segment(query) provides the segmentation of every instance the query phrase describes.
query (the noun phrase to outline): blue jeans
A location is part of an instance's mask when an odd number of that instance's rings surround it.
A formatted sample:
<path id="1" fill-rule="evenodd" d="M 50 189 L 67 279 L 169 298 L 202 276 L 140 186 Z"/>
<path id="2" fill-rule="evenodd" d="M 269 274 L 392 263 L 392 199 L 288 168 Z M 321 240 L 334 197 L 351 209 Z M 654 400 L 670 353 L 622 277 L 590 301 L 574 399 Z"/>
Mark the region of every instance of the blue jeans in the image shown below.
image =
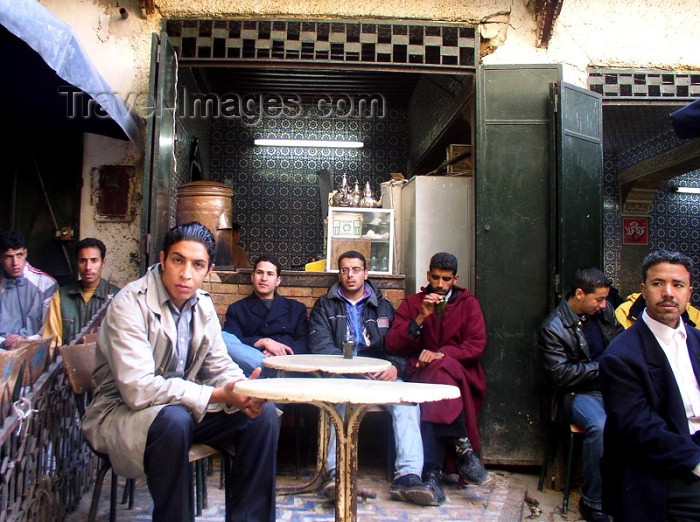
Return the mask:
<path id="1" fill-rule="evenodd" d="M 249 377 L 253 370 L 258 367 L 262 368 L 261 378 L 269 378 L 276 377 L 277 371 L 262 366 L 262 360 L 266 357 L 261 350 L 245 344 L 240 341 L 236 335 L 226 331 L 222 331 L 222 337 L 226 345 L 228 353 L 232 359 L 243 371 L 246 377 Z"/>
<path id="2" fill-rule="evenodd" d="M 601 510 L 601 480 L 600 461 L 603 451 L 603 430 L 606 418 L 601 393 L 594 391 L 586 393 L 576 394 L 573 399 L 569 413 L 570 419 L 585 431 L 582 451 L 583 455 L 583 475 L 581 491 L 584 502 L 591 507 Z"/>
<path id="3" fill-rule="evenodd" d="M 420 407 L 416 404 L 409 405 L 394 405 L 382 406 L 391 414 L 396 452 L 394 479 L 409 474 L 415 474 L 421 477 L 423 466 L 423 448 L 420 430 Z M 336 462 L 336 432 L 332 426 L 330 433 L 328 452 L 326 462 L 326 469 L 332 476 L 335 472 Z M 343 418 L 345 414 L 345 405 L 335 405 Z"/>

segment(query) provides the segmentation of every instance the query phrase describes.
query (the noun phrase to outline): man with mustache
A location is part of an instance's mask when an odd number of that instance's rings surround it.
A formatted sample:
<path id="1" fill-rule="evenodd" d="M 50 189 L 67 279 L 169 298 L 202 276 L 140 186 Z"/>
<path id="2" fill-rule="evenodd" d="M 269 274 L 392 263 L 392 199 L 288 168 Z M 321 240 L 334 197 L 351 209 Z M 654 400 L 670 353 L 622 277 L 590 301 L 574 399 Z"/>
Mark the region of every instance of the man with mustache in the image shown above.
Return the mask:
<path id="1" fill-rule="evenodd" d="M 649 254 L 643 261 L 641 292 L 646 302 L 646 309 L 632 326 L 612 342 L 600 362 L 600 381 L 607 417 L 604 438 L 604 453 L 601 463 L 603 482 L 603 508 L 617 521 L 673 521 L 700 520 L 700 332 L 684 323 L 682 315 L 692 294 L 693 263 L 690 258 L 680 253 L 660 250 Z"/>
<path id="2" fill-rule="evenodd" d="M 461 389 L 461 398 L 421 404 L 421 429 L 425 456 L 424 479 L 435 491 L 440 503 L 445 500 L 442 484 L 442 473 L 447 455 L 457 458 L 459 474 L 466 483 L 481 484 L 489 477 L 479 455 L 481 447 L 476 416 L 483 403 L 486 385 L 484 373 L 480 362 L 486 343 L 486 330 L 483 316 L 478 301 L 467 289 L 458 285 L 458 259 L 452 253 L 440 252 L 432 256 L 427 274 L 428 285 L 417 294 L 406 298 L 400 306 L 387 337 L 387 351 L 407 356 L 409 361 L 408 374 L 411 381 L 455 385 Z"/>
<path id="3" fill-rule="evenodd" d="M 76 245 L 76 255 L 78 270 L 80 277 L 79 281 L 62 286 L 53 296 L 49 309 L 48 317 L 42 333 L 43 338 L 53 338 L 52 345 L 56 346 L 67 343 L 76 337 L 97 311 L 110 299 L 115 296 L 120 289 L 101 277 L 105 264 L 106 248 L 103 242 L 94 238 L 85 238 Z"/>
<path id="4" fill-rule="evenodd" d="M 251 277 L 253 292 L 250 296 L 229 305 L 222 334 L 230 356 L 248 376 L 255 368 L 261 367 L 263 358 L 291 354 L 302 354 L 307 352 L 307 316 L 306 307 L 298 301 L 278 295 L 277 289 L 281 283 L 281 265 L 278 259 L 269 255 L 263 255 L 256 259 Z M 262 372 L 263 377 L 275 376 L 276 371 L 264 368 Z"/>
<path id="5" fill-rule="evenodd" d="M 8 350 L 15 349 L 22 339 L 38 339 L 46 319 L 50 301 L 57 288 L 57 283 L 52 277 L 30 265 L 27 261 L 26 241 L 23 235 L 16 231 L 8 231 L 0 235 L 0 259 L 2 263 L 0 274 L 0 349 Z"/>
<path id="6" fill-rule="evenodd" d="M 554 393 L 552 399 L 552 419 L 557 423 L 563 418 L 567 423 L 574 422 L 584 430 L 583 455 L 583 480 L 581 488 L 580 511 L 587 522 L 605 522 L 609 518 L 602 512 L 600 467 L 599 463 L 603 448 L 603 427 L 605 423 L 605 415 L 599 381 L 599 361 L 611 341 L 622 329 L 615 319 L 613 307 L 607 299 L 612 282 L 597 268 L 583 268 L 575 272 L 571 292 L 564 296 L 557 307 L 545 320 L 540 328 L 538 344 L 543 356 L 544 367 L 549 374 Z"/>

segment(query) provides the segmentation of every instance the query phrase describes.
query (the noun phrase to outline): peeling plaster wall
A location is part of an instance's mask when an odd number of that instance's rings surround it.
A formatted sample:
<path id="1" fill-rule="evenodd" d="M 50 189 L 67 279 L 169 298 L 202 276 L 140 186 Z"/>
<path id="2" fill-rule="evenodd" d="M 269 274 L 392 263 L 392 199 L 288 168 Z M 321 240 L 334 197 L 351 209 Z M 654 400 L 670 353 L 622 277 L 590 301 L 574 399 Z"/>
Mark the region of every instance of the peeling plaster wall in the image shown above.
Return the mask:
<path id="1" fill-rule="evenodd" d="M 138 277 L 139 267 L 140 216 L 143 156 L 128 142 L 93 134 L 85 134 L 83 142 L 84 149 L 82 175 L 83 183 L 81 194 L 81 209 L 79 238 L 94 237 L 103 241 L 107 249 L 106 264 L 103 271 L 104 278 L 121 287 Z M 92 193 L 92 169 L 105 165 L 132 165 L 136 167 L 136 175 L 134 181 L 135 196 L 132 200 L 137 211 L 136 217 L 130 222 L 98 222 L 94 221 L 95 209 Z"/>

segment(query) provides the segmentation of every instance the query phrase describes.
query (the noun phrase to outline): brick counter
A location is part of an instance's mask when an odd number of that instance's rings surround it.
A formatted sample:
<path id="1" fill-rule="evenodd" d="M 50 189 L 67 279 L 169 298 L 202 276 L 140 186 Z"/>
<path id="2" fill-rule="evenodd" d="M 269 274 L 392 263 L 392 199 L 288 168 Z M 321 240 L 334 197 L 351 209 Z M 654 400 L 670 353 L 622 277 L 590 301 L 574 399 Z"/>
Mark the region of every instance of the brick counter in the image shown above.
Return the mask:
<path id="1" fill-rule="evenodd" d="M 230 304 L 251 294 L 253 290 L 250 277 L 252 269 L 241 269 L 237 271 L 214 271 L 207 280 L 203 283 L 202 287 L 211 294 L 218 314 L 223 323 L 226 311 Z M 330 286 L 338 280 L 337 274 L 320 272 L 282 271 L 282 281 L 277 290 L 280 295 L 298 300 L 305 305 L 309 313 L 317 298 L 326 294 Z M 395 276 L 370 276 L 371 280 L 380 288 L 384 296 L 397 308 L 405 296 L 405 278 L 402 274 Z"/>

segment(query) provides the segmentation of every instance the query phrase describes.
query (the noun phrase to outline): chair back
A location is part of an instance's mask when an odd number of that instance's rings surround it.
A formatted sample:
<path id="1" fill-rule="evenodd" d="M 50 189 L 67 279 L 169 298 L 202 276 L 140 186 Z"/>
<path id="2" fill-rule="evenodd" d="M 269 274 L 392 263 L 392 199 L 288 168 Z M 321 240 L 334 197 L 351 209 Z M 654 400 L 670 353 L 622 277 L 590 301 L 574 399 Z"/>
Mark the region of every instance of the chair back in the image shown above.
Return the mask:
<path id="1" fill-rule="evenodd" d="M 92 374 L 95 364 L 95 358 L 96 342 L 72 345 L 64 345 L 60 347 L 60 353 L 63 357 L 64 369 L 67 375 L 72 391 L 77 395 L 91 392 L 93 390 L 92 383 Z"/>

